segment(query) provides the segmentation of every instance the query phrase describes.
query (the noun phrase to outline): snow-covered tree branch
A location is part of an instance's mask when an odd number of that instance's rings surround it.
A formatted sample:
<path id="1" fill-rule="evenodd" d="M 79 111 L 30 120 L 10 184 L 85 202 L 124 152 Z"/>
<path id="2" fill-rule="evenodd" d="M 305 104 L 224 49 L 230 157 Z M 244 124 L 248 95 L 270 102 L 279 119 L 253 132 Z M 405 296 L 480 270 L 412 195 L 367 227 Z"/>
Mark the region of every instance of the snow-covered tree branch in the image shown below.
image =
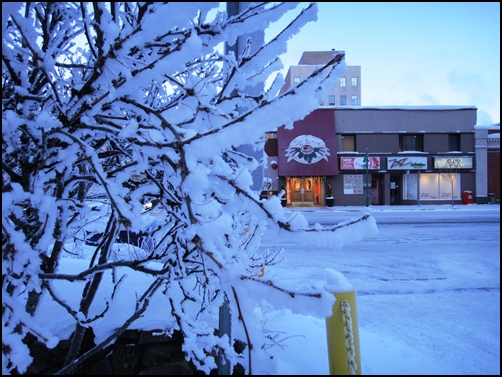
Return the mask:
<path id="1" fill-rule="evenodd" d="M 105 337 L 107 344 L 147 311 L 149 299 L 163 300 L 166 312 L 174 319 L 159 324 L 168 334 L 179 329 L 185 337 L 184 350 L 199 369 L 207 373 L 216 367 L 213 352 L 222 348 L 233 366 L 239 361 L 249 373 L 270 370 L 264 363 L 272 363 L 265 333 L 261 333 L 250 312 L 263 299 L 281 304 L 284 300 L 273 300 L 279 294 L 291 300 L 311 300 L 317 302 L 304 308 L 297 301 L 292 307 L 323 316 L 330 315 L 332 297 L 323 291 L 294 294 L 272 282 L 252 277 L 259 268 L 276 262 L 277 253 L 256 254 L 265 229 L 274 227 L 293 236 L 315 233 L 301 217 L 287 218 L 277 197 L 262 200 L 251 189 L 251 173 L 262 162 L 237 150 L 240 145 L 254 143 L 259 148 L 265 131 L 300 120 L 316 108 L 326 89 L 346 68 L 342 55 L 338 55 L 297 86 L 280 96 L 281 75 L 259 95 L 250 95 L 246 89 L 266 81 L 268 77 L 282 67 L 278 56 L 286 50 L 286 42 L 306 23 L 316 19 L 316 4 L 309 5 L 277 36 L 254 53 L 236 58 L 219 51 L 223 42 L 233 43 L 241 34 L 264 29 L 298 4 L 292 3 L 257 3 L 233 18 L 214 11 L 218 3 L 116 3 L 9 3 L 2 8 L 2 259 L 3 373 L 25 373 L 27 365 L 20 356 L 30 357 L 22 339 L 29 332 L 52 349 L 60 339 L 44 327 L 44 318 L 37 314 L 44 299 L 54 298 L 73 322 L 73 339 L 62 373 L 68 373 L 77 363 L 84 330 L 106 320 L 113 322 L 113 336 Z M 110 313 L 127 274 L 135 272 L 152 278 L 149 291 L 128 293 L 136 304 L 121 323 Z M 248 353 L 238 354 L 213 333 L 217 326 L 210 320 L 226 296 L 230 301 L 235 337 L 248 345 Z M 87 262 L 79 272 L 65 270 L 61 262 L 67 257 Z M 60 281 L 74 284 L 78 301 L 57 292 Z M 113 293 L 107 294 L 107 310 L 102 307 L 103 281 L 112 281 Z M 354 223 L 363 225 L 361 234 L 372 229 L 372 218 L 368 215 Z M 149 213 L 156 210 L 167 214 L 151 226 Z M 126 247 L 123 238 L 138 236 L 138 244 Z M 331 232 L 323 232 L 324 242 Z"/>

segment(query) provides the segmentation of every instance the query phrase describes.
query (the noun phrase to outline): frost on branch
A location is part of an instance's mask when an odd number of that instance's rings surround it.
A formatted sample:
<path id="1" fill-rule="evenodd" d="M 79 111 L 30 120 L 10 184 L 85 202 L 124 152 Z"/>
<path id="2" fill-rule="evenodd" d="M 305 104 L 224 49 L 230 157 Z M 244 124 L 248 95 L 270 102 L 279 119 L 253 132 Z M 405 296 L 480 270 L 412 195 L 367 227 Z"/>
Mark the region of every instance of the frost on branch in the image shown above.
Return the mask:
<path id="1" fill-rule="evenodd" d="M 246 89 L 262 82 L 283 66 L 277 57 L 286 50 L 286 41 L 307 22 L 316 19 L 317 6 L 310 4 L 279 34 L 252 53 L 237 57 L 218 52 L 222 43 L 235 41 L 240 35 L 264 29 L 297 4 L 256 3 L 240 14 L 228 19 L 225 13 L 211 11 L 218 3 L 31 3 L 3 6 L 2 93 L 2 259 L 3 373 L 25 373 L 31 361 L 22 339 L 29 332 L 50 348 L 74 334 L 61 374 L 69 373 L 81 362 L 110 343 L 126 328 L 161 329 L 169 334 L 178 329 L 184 334 L 184 352 L 206 374 L 216 366 L 213 356 L 221 348 L 233 365 L 240 363 L 250 372 L 269 371 L 273 349 L 265 346 L 267 339 L 252 311 L 260 301 L 280 307 L 286 303 L 299 313 L 329 316 L 333 298 L 322 291 L 291 293 L 270 280 L 258 278 L 261 268 L 279 262 L 278 252 L 256 253 L 266 228 L 274 227 L 294 236 L 323 231 L 323 241 L 338 237 L 343 229 L 306 229 L 306 222 L 287 218 L 277 198 L 262 200 L 251 189 L 251 173 L 260 163 L 237 148 L 260 140 L 265 131 L 302 119 L 317 107 L 319 97 L 347 67 L 340 54 L 297 86 L 278 97 L 283 78 L 278 74 L 271 87 L 251 96 Z M 216 337 L 218 309 L 225 297 L 231 304 L 233 340 Z M 47 326 L 46 306 L 57 302 L 61 322 L 72 324 L 64 330 Z M 81 343 L 86 327 L 94 328 L 96 347 L 79 357 Z M 360 218 L 361 233 L 372 230 L 371 218 Z M 244 353 L 237 354 L 231 345 L 235 339 L 247 345 Z M 148 322 L 154 308 L 162 308 L 163 318 Z M 154 220 L 149 214 L 155 212 L 166 214 Z"/>

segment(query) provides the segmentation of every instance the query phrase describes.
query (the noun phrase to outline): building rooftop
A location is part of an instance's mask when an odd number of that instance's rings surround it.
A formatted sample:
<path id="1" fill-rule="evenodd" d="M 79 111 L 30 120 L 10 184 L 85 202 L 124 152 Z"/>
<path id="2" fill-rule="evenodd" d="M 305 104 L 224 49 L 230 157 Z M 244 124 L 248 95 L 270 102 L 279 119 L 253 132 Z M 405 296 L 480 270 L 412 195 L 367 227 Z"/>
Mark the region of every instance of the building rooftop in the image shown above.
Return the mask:
<path id="1" fill-rule="evenodd" d="M 336 51 L 334 48 L 330 51 L 307 51 L 303 52 L 302 56 L 298 64 L 299 65 L 315 65 L 326 64 L 330 60 L 338 53 L 344 53 L 344 51 Z"/>

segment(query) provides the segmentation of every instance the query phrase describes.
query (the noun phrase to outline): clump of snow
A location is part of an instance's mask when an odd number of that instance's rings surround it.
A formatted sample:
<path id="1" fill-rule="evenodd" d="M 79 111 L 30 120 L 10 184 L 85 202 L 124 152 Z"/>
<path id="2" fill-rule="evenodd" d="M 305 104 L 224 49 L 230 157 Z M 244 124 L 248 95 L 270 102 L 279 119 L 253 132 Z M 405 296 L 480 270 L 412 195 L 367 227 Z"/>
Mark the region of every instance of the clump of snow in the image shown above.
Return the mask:
<path id="1" fill-rule="evenodd" d="M 347 279 L 343 274 L 335 270 L 330 268 L 326 268 L 324 275 L 326 282 L 324 288 L 328 291 L 334 293 L 347 292 L 353 290 L 354 287 Z"/>
<path id="2" fill-rule="evenodd" d="M 335 252 L 340 250 L 346 245 L 350 243 L 355 242 L 367 237 L 371 237 L 378 234 L 378 228 L 374 217 L 369 214 L 348 221 L 342 222 L 333 227 L 324 227 L 320 224 L 316 224 L 310 229 L 306 226 L 308 223 L 304 216 L 298 213 L 293 213 L 288 221 L 291 225 L 291 232 L 282 229 L 278 232 L 277 236 L 290 243 L 296 243 L 298 244 L 305 243 L 313 247 L 326 248 Z"/>

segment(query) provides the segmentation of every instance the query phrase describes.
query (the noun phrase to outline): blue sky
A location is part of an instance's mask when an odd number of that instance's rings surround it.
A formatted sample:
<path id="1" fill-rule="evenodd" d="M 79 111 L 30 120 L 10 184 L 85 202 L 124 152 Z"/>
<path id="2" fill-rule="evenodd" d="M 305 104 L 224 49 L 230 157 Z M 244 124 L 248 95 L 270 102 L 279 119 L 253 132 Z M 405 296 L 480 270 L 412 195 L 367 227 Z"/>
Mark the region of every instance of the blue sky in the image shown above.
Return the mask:
<path id="1" fill-rule="evenodd" d="M 478 124 L 500 123 L 500 3 L 463 3 L 459 2 L 443 3 L 348 3 L 320 2 L 319 6 L 318 21 L 307 24 L 289 43 L 287 53 L 281 56 L 285 75 L 289 66 L 297 64 L 303 51 L 324 51 L 334 49 L 345 51 L 347 65 L 361 65 L 361 100 L 363 106 L 412 105 L 472 105 L 478 108 Z M 275 28 L 284 27 L 291 18 L 287 14 Z"/>

